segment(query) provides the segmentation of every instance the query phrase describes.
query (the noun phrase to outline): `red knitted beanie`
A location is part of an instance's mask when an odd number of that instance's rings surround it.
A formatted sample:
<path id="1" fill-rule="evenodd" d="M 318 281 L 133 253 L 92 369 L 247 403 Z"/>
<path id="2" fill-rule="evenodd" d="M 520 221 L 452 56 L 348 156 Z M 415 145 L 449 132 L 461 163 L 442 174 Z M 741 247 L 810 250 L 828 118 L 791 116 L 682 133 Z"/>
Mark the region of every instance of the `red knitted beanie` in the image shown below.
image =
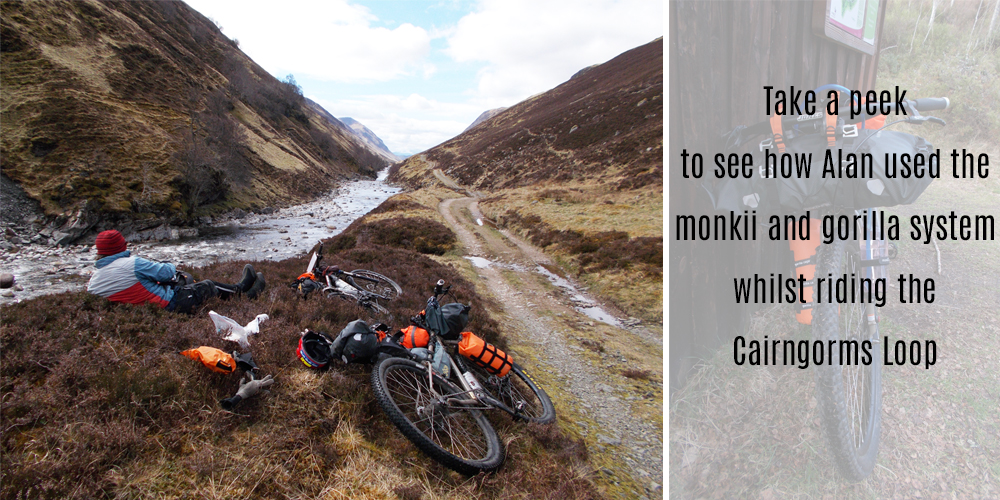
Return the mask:
<path id="1" fill-rule="evenodd" d="M 97 236 L 95 244 L 98 255 L 108 256 L 122 252 L 126 250 L 126 243 L 124 238 L 120 232 L 116 230 L 107 230 L 102 232 Z"/>

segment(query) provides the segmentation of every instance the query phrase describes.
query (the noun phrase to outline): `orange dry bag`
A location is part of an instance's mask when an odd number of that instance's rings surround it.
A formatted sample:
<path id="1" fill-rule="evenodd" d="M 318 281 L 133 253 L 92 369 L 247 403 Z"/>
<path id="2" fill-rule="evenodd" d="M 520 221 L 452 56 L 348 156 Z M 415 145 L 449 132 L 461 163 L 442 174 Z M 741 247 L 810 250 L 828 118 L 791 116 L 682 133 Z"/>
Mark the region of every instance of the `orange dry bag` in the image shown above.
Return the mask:
<path id="1" fill-rule="evenodd" d="M 810 325 L 812 320 L 813 291 L 815 280 L 815 267 L 817 250 L 820 244 L 821 220 L 813 218 L 809 218 L 810 239 L 789 239 L 789 245 L 793 253 L 796 278 L 800 275 L 806 280 L 801 293 L 805 303 L 799 303 L 799 310 L 796 315 L 798 322 L 802 324 Z M 790 222 L 789 233 L 795 234 L 794 222 Z"/>
<path id="2" fill-rule="evenodd" d="M 492 374 L 500 376 L 506 376 L 512 366 L 513 361 L 511 357 L 491 344 L 486 342 L 482 339 L 471 332 L 461 332 L 461 340 L 458 345 L 459 354 L 475 362 Z"/>
<path id="3" fill-rule="evenodd" d="M 194 360 L 202 362 L 208 368 L 216 372 L 228 374 L 233 373 L 236 367 L 236 363 L 233 357 L 229 354 L 219 349 L 205 346 L 194 349 L 190 349 L 182 352 L 180 354 Z"/>
<path id="4" fill-rule="evenodd" d="M 408 349 L 412 349 L 418 347 L 427 347 L 429 343 L 429 331 L 414 325 L 411 325 L 402 330 L 403 334 L 401 344 Z"/>

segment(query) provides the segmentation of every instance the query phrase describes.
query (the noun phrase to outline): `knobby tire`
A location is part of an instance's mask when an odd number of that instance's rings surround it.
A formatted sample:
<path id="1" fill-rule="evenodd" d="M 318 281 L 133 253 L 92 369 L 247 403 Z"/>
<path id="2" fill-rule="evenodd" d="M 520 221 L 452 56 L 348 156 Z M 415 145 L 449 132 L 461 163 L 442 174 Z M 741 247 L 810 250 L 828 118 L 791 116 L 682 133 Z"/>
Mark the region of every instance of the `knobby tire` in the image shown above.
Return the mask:
<path id="1" fill-rule="evenodd" d="M 404 358 L 387 358 L 375 365 L 372 375 L 372 386 L 376 399 L 391 421 L 407 439 L 423 452 L 443 465 L 463 474 L 470 475 L 495 471 L 503 462 L 505 454 L 497 434 L 486 418 L 480 411 L 432 400 L 426 367 Z M 447 395 L 463 392 L 458 387 L 435 374 L 433 378 L 434 389 L 439 394 Z"/>
<path id="2" fill-rule="evenodd" d="M 830 304 L 825 296 L 822 304 L 814 304 L 812 324 L 813 338 L 828 347 L 831 340 L 857 340 L 859 346 L 864 339 L 871 340 L 871 363 L 867 366 L 862 363 L 854 364 L 854 357 L 841 363 L 839 344 L 831 352 L 832 364 L 828 358 L 823 364 L 815 366 L 816 394 L 823 432 L 838 469 L 848 480 L 859 481 L 871 474 L 877 458 L 881 427 L 881 377 L 882 347 L 877 334 L 872 339 L 868 329 L 866 312 L 864 303 Z M 857 242 L 838 241 L 820 248 L 815 277 L 839 277 L 844 273 L 857 275 L 858 283 L 866 270 L 858 265 L 861 258 Z"/>

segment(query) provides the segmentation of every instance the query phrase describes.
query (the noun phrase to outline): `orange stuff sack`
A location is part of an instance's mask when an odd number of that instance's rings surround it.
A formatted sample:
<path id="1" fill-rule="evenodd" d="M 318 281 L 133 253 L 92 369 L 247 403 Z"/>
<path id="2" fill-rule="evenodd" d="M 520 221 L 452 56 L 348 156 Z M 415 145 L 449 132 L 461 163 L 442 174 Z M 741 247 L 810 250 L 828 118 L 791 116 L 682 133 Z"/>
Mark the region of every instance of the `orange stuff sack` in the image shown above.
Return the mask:
<path id="1" fill-rule="evenodd" d="M 513 361 L 511 357 L 493 345 L 485 341 L 471 332 L 461 332 L 461 340 L 458 345 L 458 349 L 460 354 L 481 366 L 490 373 L 501 377 L 506 376 L 512 366 Z"/>
<path id="2" fill-rule="evenodd" d="M 233 357 L 229 354 L 219 349 L 205 346 L 194 349 L 190 349 L 179 353 L 193 360 L 199 361 L 213 371 L 228 374 L 235 372 L 236 363 Z"/>
<path id="3" fill-rule="evenodd" d="M 403 334 L 401 344 L 408 349 L 411 349 L 419 347 L 427 347 L 429 343 L 429 331 L 411 324 L 405 329 L 402 330 Z"/>
<path id="4" fill-rule="evenodd" d="M 808 282 L 803 286 L 802 298 L 807 302 L 798 304 L 799 308 L 796 314 L 796 319 L 800 324 L 811 325 L 812 319 L 812 312 L 816 257 L 818 248 L 821 243 L 821 219 L 809 218 L 810 239 L 806 240 L 796 239 L 789 239 L 789 246 L 793 253 L 796 279 L 800 275 Z M 794 223 L 790 223 L 789 232 L 795 235 Z"/>

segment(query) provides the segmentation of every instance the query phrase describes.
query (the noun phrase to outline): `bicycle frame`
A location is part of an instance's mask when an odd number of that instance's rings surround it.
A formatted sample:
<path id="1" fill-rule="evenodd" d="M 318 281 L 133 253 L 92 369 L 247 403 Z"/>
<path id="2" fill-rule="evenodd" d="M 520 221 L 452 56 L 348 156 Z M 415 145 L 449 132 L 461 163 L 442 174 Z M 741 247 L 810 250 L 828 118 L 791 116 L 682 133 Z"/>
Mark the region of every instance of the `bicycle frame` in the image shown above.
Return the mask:
<path id="1" fill-rule="evenodd" d="M 326 275 L 325 278 L 327 286 L 323 288 L 322 292 L 327 295 L 331 293 L 335 293 L 339 295 L 345 295 L 357 299 L 361 298 L 361 294 L 363 291 L 349 282 L 332 275 Z M 385 298 L 380 296 L 375 296 L 375 298 Z"/>
<path id="2" fill-rule="evenodd" d="M 454 357 L 446 349 L 444 355 L 453 370 L 448 378 L 456 381 L 463 392 L 448 395 L 434 394 L 435 398 L 443 398 L 449 405 L 453 404 L 461 406 L 466 409 L 488 410 L 494 408 L 502 410 L 515 418 L 520 418 L 521 412 L 511 408 L 502 402 L 492 397 L 482 386 L 474 373 L 467 369 L 464 361 Z M 432 360 L 428 359 L 421 363 L 426 369 L 429 386 L 433 390 L 432 378 L 433 374 Z M 429 346 L 435 346 L 445 349 L 447 344 L 435 338 L 437 334 L 433 334 L 429 344 L 428 351 L 433 355 L 434 350 Z M 463 398 L 456 397 L 464 394 L 469 397 Z M 447 343 L 457 345 L 457 340 Z"/>

